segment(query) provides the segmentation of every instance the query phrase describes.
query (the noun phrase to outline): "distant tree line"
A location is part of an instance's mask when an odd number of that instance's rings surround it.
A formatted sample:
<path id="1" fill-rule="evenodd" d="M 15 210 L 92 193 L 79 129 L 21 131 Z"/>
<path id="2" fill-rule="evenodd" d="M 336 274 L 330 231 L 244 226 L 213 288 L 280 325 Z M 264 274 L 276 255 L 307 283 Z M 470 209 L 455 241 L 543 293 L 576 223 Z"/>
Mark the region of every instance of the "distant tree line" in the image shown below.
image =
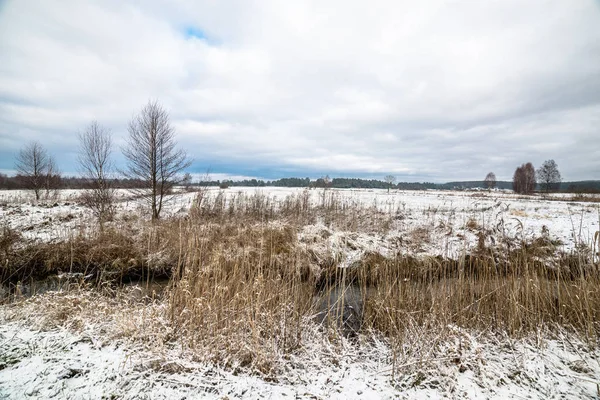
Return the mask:
<path id="1" fill-rule="evenodd" d="M 88 179 L 86 178 L 75 176 L 63 176 L 57 175 L 56 180 L 55 189 L 88 189 Z M 0 173 L 0 189 L 9 190 L 26 189 L 30 189 L 26 179 L 21 175 L 9 176 L 3 173 Z M 142 184 L 141 180 L 124 178 L 113 178 L 108 180 L 114 188 L 121 189 L 129 189 L 138 187 Z"/>
<path id="2" fill-rule="evenodd" d="M 319 187 L 318 182 L 321 178 L 314 180 L 307 178 L 283 178 L 276 180 L 260 180 L 255 179 L 241 180 L 203 180 L 190 183 L 188 188 L 201 187 L 295 187 L 304 188 Z M 488 188 L 486 181 L 456 181 L 444 183 L 418 182 L 398 182 L 391 187 L 397 190 L 465 190 L 477 188 Z M 388 182 L 371 179 L 349 178 L 333 178 L 329 187 L 344 189 L 388 189 Z M 577 193 L 593 193 L 600 192 L 600 181 L 586 181 L 563 182 L 559 185 L 555 185 L 553 191 L 559 191 Z M 59 189 L 87 189 L 87 179 L 80 177 L 71 176 L 60 178 Z M 20 176 L 10 176 L 0 173 L 0 189 L 27 189 Z M 123 178 L 108 179 L 112 187 L 118 189 L 130 189 L 139 187 L 143 183 L 139 180 Z M 496 181 L 495 187 L 499 189 L 513 189 L 513 181 Z M 535 191 L 545 191 L 543 183 L 537 183 Z"/>
<path id="3" fill-rule="evenodd" d="M 318 182 L 321 178 L 314 180 L 307 178 L 284 178 L 276 180 L 260 180 L 255 179 L 241 180 L 203 180 L 190 183 L 188 188 L 201 187 L 218 187 L 222 186 L 233 187 L 297 187 L 304 188 L 319 187 Z M 464 190 L 478 188 L 488 188 L 486 181 L 456 181 L 444 183 L 418 182 L 399 182 L 393 185 L 392 189 L 403 190 Z M 333 178 L 329 187 L 349 189 L 385 189 L 389 187 L 387 182 L 373 179 L 347 178 Z M 592 180 L 584 181 L 563 182 L 559 184 L 554 184 L 552 191 L 591 193 L 600 192 L 600 181 Z M 63 177 L 59 179 L 58 189 L 84 189 L 88 187 L 86 178 L 74 176 Z M 21 176 L 8 176 L 0 172 L 0 189 L 26 189 L 27 187 Z M 134 179 L 122 178 L 108 179 L 112 187 L 119 189 L 130 189 L 140 187 L 142 181 Z M 513 181 L 495 181 L 495 187 L 499 189 L 513 189 Z M 540 181 L 536 186 L 536 191 L 545 191 L 544 185 Z"/>
<path id="4" fill-rule="evenodd" d="M 330 188 L 349 189 L 353 188 L 372 189 L 386 189 L 390 188 L 404 190 L 414 190 L 437 189 L 445 188 L 452 189 L 444 184 L 409 182 L 401 182 L 394 184 L 384 180 L 351 178 L 335 178 L 331 179 L 324 177 L 312 180 L 308 178 L 285 178 L 274 180 L 258 180 L 254 179 L 246 180 L 202 180 L 192 185 L 195 186 L 220 187 L 222 186 L 233 187 L 289 187 L 312 188 Z M 480 186 L 482 182 L 478 182 Z"/>

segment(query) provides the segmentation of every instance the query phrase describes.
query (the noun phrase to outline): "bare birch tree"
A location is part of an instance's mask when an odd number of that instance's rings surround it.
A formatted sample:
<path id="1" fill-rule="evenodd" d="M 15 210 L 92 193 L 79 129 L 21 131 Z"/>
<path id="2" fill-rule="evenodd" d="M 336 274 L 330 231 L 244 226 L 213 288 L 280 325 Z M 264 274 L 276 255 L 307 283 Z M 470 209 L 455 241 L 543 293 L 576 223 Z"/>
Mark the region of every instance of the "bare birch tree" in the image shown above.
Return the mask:
<path id="1" fill-rule="evenodd" d="M 93 121 L 85 130 L 79 134 L 80 148 L 78 159 L 79 164 L 82 175 L 86 182 L 87 189 L 82 196 L 83 203 L 89 208 L 97 219 L 102 230 L 104 222 L 111 220 L 114 213 L 114 202 L 115 192 L 111 182 L 111 175 L 113 172 L 113 166 L 111 158 L 112 148 L 112 135 L 110 131 Z"/>
<path id="2" fill-rule="evenodd" d="M 167 196 L 175 185 L 181 182 L 182 178 L 179 174 L 191 164 L 183 150 L 176 148 L 175 131 L 170 122 L 168 112 L 156 101 L 149 101 L 135 117 L 130 121 L 128 129 L 129 135 L 128 141 L 123 153 L 128 161 L 127 169 L 123 172 L 127 178 L 140 180 L 142 186 L 138 192 L 146 199 L 152 214 L 152 220 L 158 219 Z"/>
<path id="3" fill-rule="evenodd" d="M 28 144 L 22 149 L 21 149 L 16 158 L 15 168 L 23 181 L 26 187 L 34 191 L 36 200 L 40 199 L 41 192 L 47 181 L 47 174 L 50 161 L 50 157 L 46 151 L 39 142 L 35 141 Z"/>
<path id="4" fill-rule="evenodd" d="M 189 191 L 191 189 L 192 181 L 192 175 L 188 172 L 183 175 L 182 182 L 181 182 L 184 187 L 186 191 Z"/>
<path id="5" fill-rule="evenodd" d="M 522 165 L 516 169 L 513 178 L 513 189 L 516 193 L 525 194 L 530 194 L 534 192 L 537 184 L 536 179 L 536 175 L 534 167 L 531 163 L 527 163 Z"/>
<path id="6" fill-rule="evenodd" d="M 396 180 L 396 177 L 392 175 L 388 175 L 384 177 L 384 180 L 387 184 L 388 194 L 389 192 L 391 187 L 392 187 Z"/>
<path id="7" fill-rule="evenodd" d="M 556 163 L 553 159 L 549 160 L 546 160 L 543 164 L 537 171 L 537 176 L 539 177 L 542 188 L 547 194 L 552 190 L 559 190 L 561 181 L 562 179 Z"/>
<path id="8" fill-rule="evenodd" d="M 484 182 L 484 184 L 487 189 L 492 189 L 496 187 L 496 183 L 497 183 L 496 179 L 496 175 L 492 172 L 489 172 L 486 176 Z"/>
<path id="9" fill-rule="evenodd" d="M 525 185 L 525 193 L 530 194 L 534 192 L 536 188 L 537 182 L 536 177 L 536 173 L 535 169 L 532 164 L 532 163 L 529 162 L 524 165 Z"/>

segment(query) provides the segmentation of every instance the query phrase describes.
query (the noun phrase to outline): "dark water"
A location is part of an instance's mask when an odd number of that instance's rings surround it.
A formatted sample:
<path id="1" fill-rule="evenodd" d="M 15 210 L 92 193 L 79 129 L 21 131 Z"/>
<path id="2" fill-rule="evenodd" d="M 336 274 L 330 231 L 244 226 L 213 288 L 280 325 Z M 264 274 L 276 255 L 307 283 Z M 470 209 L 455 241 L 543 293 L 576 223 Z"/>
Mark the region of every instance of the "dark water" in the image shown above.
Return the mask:
<path id="1" fill-rule="evenodd" d="M 316 312 L 315 318 L 316 322 L 326 326 L 338 328 L 346 337 L 354 336 L 359 332 L 363 321 L 363 314 L 364 302 L 368 293 L 362 291 L 358 285 L 338 285 L 325 290 L 317 296 L 315 300 Z"/>
<path id="2" fill-rule="evenodd" d="M 107 294 L 124 295 L 133 300 L 144 301 L 161 299 L 169 285 L 169 279 L 149 281 L 135 281 L 119 284 L 106 283 L 98 285 L 88 281 L 89 277 L 79 274 L 63 274 L 50 276 L 46 279 L 23 283 L 13 284 L 6 286 L 0 286 L 0 302 L 9 302 L 37 295 L 53 292 L 67 292 L 87 288 L 94 288 Z M 352 284 L 348 285 L 336 285 L 321 291 L 314 297 L 314 302 L 316 313 L 314 318 L 317 323 L 339 330 L 344 336 L 349 337 L 355 336 L 360 330 L 363 322 L 363 313 L 364 303 L 368 294 L 357 285 Z"/>
<path id="3" fill-rule="evenodd" d="M 128 293 L 135 299 L 141 299 L 146 298 L 157 299 L 161 298 L 170 280 L 165 279 L 152 281 L 133 281 L 120 284 L 108 284 L 97 286 L 88 281 L 89 277 L 87 277 L 82 274 L 76 273 L 73 274 L 63 274 L 50 276 L 45 279 L 6 285 L 0 285 L 0 301 L 6 302 L 43 294 L 50 292 L 64 292 L 93 287 L 103 290 L 109 293 L 121 289 L 126 289 Z"/>

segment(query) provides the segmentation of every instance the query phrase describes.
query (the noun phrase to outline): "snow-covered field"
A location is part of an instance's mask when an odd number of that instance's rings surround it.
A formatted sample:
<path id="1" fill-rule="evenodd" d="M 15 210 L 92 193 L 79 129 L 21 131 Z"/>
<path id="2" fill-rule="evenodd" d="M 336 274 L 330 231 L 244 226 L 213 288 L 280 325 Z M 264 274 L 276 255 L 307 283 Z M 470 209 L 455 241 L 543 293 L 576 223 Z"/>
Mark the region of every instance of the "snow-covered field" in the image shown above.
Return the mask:
<path id="1" fill-rule="evenodd" d="M 399 238 L 409 238 L 417 229 L 427 234 L 419 236 L 419 242 L 405 250 L 419 253 L 454 257 L 471 248 L 477 243 L 477 233 L 481 228 L 495 235 L 516 238 L 531 238 L 547 232 L 551 238 L 559 240 L 563 250 L 571 250 L 579 243 L 592 244 L 600 222 L 600 202 L 572 202 L 564 199 L 564 195 L 554 195 L 548 199 L 538 196 L 518 196 L 510 192 L 498 191 L 402 191 L 334 189 L 327 191 L 326 196 L 334 196 L 343 203 L 362 208 L 372 207 L 393 216 L 393 223 L 389 231 L 376 236 L 369 232 L 361 233 L 359 241 L 370 250 L 384 252 L 395 246 Z M 31 193 L 24 191 L 0 191 L 0 226 L 7 226 L 21 233 L 25 238 L 47 240 L 61 239 L 94 227 L 94 222 L 89 211 L 76 201 L 81 192 L 76 190 L 64 190 L 57 199 L 35 203 Z M 223 191 L 226 196 L 264 194 L 278 202 L 290 195 L 301 193 L 306 189 L 269 187 L 271 188 L 231 188 Z M 118 190 L 119 217 L 127 219 L 133 214 L 141 215 L 141 204 L 126 190 Z M 163 215 L 185 214 L 191 208 L 196 193 L 185 193 L 167 203 Z M 311 201 L 316 205 L 322 200 L 324 190 L 309 190 Z M 321 230 L 322 225 L 304 227 L 307 234 Z M 347 233 L 339 232 L 330 239 L 334 243 L 340 236 L 347 237 Z M 220 190 L 210 187 L 208 194 L 215 196 Z"/>
<path id="2" fill-rule="evenodd" d="M 288 358 L 286 371 L 276 378 L 266 379 L 230 368 L 225 368 L 197 360 L 176 343 L 164 347 L 149 340 L 134 340 L 121 333 L 132 324 L 144 324 L 142 315 L 154 315 L 159 304 L 135 304 L 128 322 L 105 316 L 87 316 L 85 325 L 76 323 L 86 311 L 85 303 L 93 294 L 80 295 L 49 295 L 10 306 L 4 306 L 0 322 L 0 399 L 112 399 L 188 399 L 192 398 L 227 399 L 297 398 L 308 399 L 443 399 L 595 399 L 599 395 L 600 371 L 600 352 L 562 332 L 545 338 L 543 332 L 520 339 L 471 332 L 452 326 L 447 327 L 444 336 L 426 335 L 419 337 L 395 358 L 384 339 L 362 334 L 355 343 L 342 338 L 334 346 L 314 330 L 306 329 L 314 336 L 313 345 Z M 39 313 L 40 308 L 55 308 L 55 303 L 65 300 L 82 302 L 64 324 L 46 320 Z M 92 301 L 93 307 L 101 309 L 110 307 L 101 300 Z M 403 372 L 392 375 L 393 366 Z M 161 325 L 159 317 L 152 322 Z"/>
<path id="3" fill-rule="evenodd" d="M 441 338 L 430 332 L 415 335 L 413 346 L 406 347 L 401 354 L 393 354 L 386 340 L 370 333 L 361 334 L 356 342 L 342 338 L 335 345 L 320 337 L 315 327 L 307 326 L 306 331 L 315 334 L 314 347 L 305 348 L 286 361 L 286 371 L 274 380 L 198 360 L 175 341 L 169 346 L 154 346 L 150 339 L 140 341 L 117 333 L 131 328 L 144 315 L 157 315 L 162 302 L 127 302 L 125 315 L 133 316 L 125 324 L 108 316 L 90 318 L 80 298 L 93 298 L 90 304 L 103 304 L 104 298 L 92 292 L 83 294 L 48 293 L 0 306 L 0 398 L 149 399 L 194 398 L 306 398 L 315 399 L 338 398 L 494 398 L 565 399 L 595 398 L 600 397 L 600 351 L 567 333 L 543 330 L 519 339 L 447 326 Z M 324 251 L 344 253 L 339 262 L 349 264 L 367 252 L 389 253 L 398 250 L 416 255 L 438 255 L 456 257 L 477 246 L 480 232 L 486 232 L 486 241 L 495 238 L 525 239 L 546 235 L 560 242 L 559 250 L 570 251 L 582 244 L 592 247 L 600 221 L 600 202 L 573 202 L 563 197 L 518 196 L 508 192 L 410 191 L 314 189 L 308 191 L 312 204 L 319 204 L 326 194 L 343 204 L 381 211 L 391 222 L 383 229 L 338 230 L 321 220 L 300 228 L 299 243 L 312 243 L 317 236 Z M 92 214 L 78 202 L 80 190 L 61 191 L 57 198 L 38 202 L 27 191 L 0 191 L 0 228 L 7 227 L 31 241 L 57 241 L 96 229 Z M 126 190 L 120 190 L 117 216 L 112 224 L 117 228 L 146 220 L 142 204 Z M 288 196 L 303 193 L 304 189 L 286 188 L 230 188 L 222 192 L 228 197 L 261 193 L 279 202 Z M 197 193 L 184 193 L 167 204 L 163 216 L 186 215 L 192 206 Z M 55 305 L 65 301 L 72 305 L 72 315 L 60 315 L 62 323 L 49 323 L 44 315 Z M 210 188 L 208 194 L 215 197 L 221 190 Z M 137 325 L 134 332 L 144 331 Z"/>
<path id="4" fill-rule="evenodd" d="M 65 239 L 70 236 L 84 233 L 96 228 L 94 219 L 89 209 L 80 202 L 81 190 L 63 190 L 58 192 L 56 197 L 36 201 L 32 192 L 21 190 L 0 190 L 0 227 L 6 226 L 17 231 L 26 239 L 48 241 Z M 117 207 L 119 215 L 122 219 L 132 215 L 142 215 L 142 204 L 127 190 L 116 190 Z M 168 203 L 164 214 L 168 215 L 191 205 L 193 194 L 188 193 L 181 197 L 176 197 L 174 201 Z"/>

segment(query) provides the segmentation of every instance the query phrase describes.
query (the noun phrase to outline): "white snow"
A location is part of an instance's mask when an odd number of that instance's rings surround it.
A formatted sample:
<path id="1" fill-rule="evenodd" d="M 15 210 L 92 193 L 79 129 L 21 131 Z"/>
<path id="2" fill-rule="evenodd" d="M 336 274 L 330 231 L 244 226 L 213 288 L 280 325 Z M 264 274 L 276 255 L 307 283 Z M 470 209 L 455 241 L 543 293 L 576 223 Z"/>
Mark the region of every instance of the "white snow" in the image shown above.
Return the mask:
<path id="1" fill-rule="evenodd" d="M 369 236 L 369 240 L 360 240 L 360 244 L 375 241 L 369 247 L 378 249 L 383 253 L 392 248 L 399 239 L 407 240 L 416 229 L 424 229 L 428 240 L 420 240 L 417 246 L 405 250 L 423 254 L 455 256 L 476 245 L 478 230 L 484 230 L 497 236 L 519 239 L 537 237 L 546 229 L 551 238 L 561 241 L 563 250 L 568 251 L 574 248 L 580 243 L 591 245 L 595 234 L 600 228 L 600 202 L 572 202 L 564 199 L 564 195 L 542 196 L 519 196 L 503 191 L 396 191 L 356 189 L 332 189 L 325 192 L 327 196 L 335 196 L 340 202 L 364 209 L 375 207 L 393 220 L 391 227 L 383 236 L 370 232 L 358 232 Z M 6 226 L 19 232 L 27 239 L 48 240 L 63 239 L 73 234 L 84 233 L 95 225 L 90 212 L 76 201 L 81 192 L 76 190 L 66 190 L 60 192 L 57 200 L 35 202 L 27 191 L 0 191 L 0 226 Z M 228 198 L 242 194 L 250 196 L 258 192 L 268 196 L 277 204 L 287 196 L 301 193 L 307 189 L 270 187 L 266 188 L 243 188 L 229 188 L 223 192 Z M 139 200 L 131 199 L 131 194 L 126 190 L 119 190 L 117 225 L 132 214 L 141 216 Z M 192 192 L 177 196 L 165 206 L 164 215 L 185 214 L 192 205 L 196 194 Z M 312 204 L 320 204 L 324 191 L 320 189 L 308 190 Z M 304 227 L 306 234 L 324 228 L 318 224 Z M 221 190 L 209 187 L 208 194 L 213 196 Z M 467 228 L 467 222 L 476 223 L 477 229 Z M 345 239 L 350 232 L 339 232 Z"/>
<path id="2" fill-rule="evenodd" d="M 315 333 L 300 352 L 281 362 L 286 366 L 276 382 L 202 361 L 177 341 L 156 347 L 146 339 L 113 334 L 120 329 L 111 323 L 81 319 L 74 323 L 37 324 L 41 316 L 34 301 L 46 301 L 52 293 L 36 296 L 33 303 L 26 301 L 0 306 L 0 399 L 43 398 L 97 399 L 104 398 L 138 399 L 207 398 L 221 399 L 282 398 L 342 399 L 417 398 L 493 398 L 564 399 L 599 398 L 600 350 L 566 333 L 551 334 L 545 331 L 519 340 L 448 326 L 444 332 L 417 332 L 398 354 L 393 354 L 387 342 L 373 334 L 361 335 L 359 345 L 341 338 L 341 344 L 333 345 Z M 506 192 L 346 190 L 329 190 L 325 193 L 363 209 L 375 208 L 391 221 L 388 229 L 338 229 L 321 220 L 301 228 L 298 238 L 301 243 L 318 248 L 318 255 L 330 252 L 349 265 L 367 252 L 378 252 L 384 255 L 399 249 L 417 254 L 456 255 L 477 245 L 477 233 L 483 230 L 498 237 L 531 238 L 546 230 L 551 237 L 560 240 L 564 250 L 571 250 L 579 243 L 591 244 L 600 222 L 600 202 L 572 202 L 561 197 L 519 196 Z M 27 239 L 48 241 L 59 240 L 94 229 L 93 216 L 77 201 L 80 191 L 61 191 L 57 199 L 35 202 L 27 191 L 0 191 L 0 224 L 19 232 Z M 241 193 L 250 196 L 258 192 L 270 197 L 277 203 L 289 195 L 302 193 L 305 189 L 285 188 L 231 188 L 222 192 L 229 198 Z M 119 191 L 118 214 L 114 225 L 129 223 L 133 215 L 141 219 L 140 202 L 131 198 L 129 191 Z M 165 215 L 185 215 L 192 205 L 196 193 L 185 193 L 167 204 Z M 324 190 L 308 190 L 312 204 L 320 204 Z M 317 328 L 307 321 L 307 332 L 317 332 Z M 216 195 L 220 189 L 209 189 L 209 195 Z M 132 313 L 147 312 L 141 308 Z"/>
<path id="3" fill-rule="evenodd" d="M 272 381 L 240 371 L 233 372 L 208 363 L 197 362 L 175 343 L 166 350 L 155 351 L 145 343 L 133 340 L 108 340 L 104 334 L 93 326 L 84 326 L 82 331 L 66 330 L 60 326 L 40 331 L 23 320 L 12 320 L 0 323 L 0 399 L 58 398 L 63 399 L 96 399 L 111 398 L 134 399 L 181 399 L 185 398 L 234 399 L 282 398 L 385 399 L 400 398 L 527 399 L 597 399 L 600 380 L 599 350 L 590 350 L 584 343 L 562 334 L 550 340 L 539 335 L 520 340 L 467 332 L 455 327 L 448 327 L 448 335 L 436 344 L 426 336 L 420 338 L 422 349 L 408 349 L 396 359 L 396 373 L 392 377 L 392 354 L 385 342 L 363 338 L 360 345 L 348 342 L 333 349 L 318 341 L 301 356 L 291 356 L 285 372 Z"/>

